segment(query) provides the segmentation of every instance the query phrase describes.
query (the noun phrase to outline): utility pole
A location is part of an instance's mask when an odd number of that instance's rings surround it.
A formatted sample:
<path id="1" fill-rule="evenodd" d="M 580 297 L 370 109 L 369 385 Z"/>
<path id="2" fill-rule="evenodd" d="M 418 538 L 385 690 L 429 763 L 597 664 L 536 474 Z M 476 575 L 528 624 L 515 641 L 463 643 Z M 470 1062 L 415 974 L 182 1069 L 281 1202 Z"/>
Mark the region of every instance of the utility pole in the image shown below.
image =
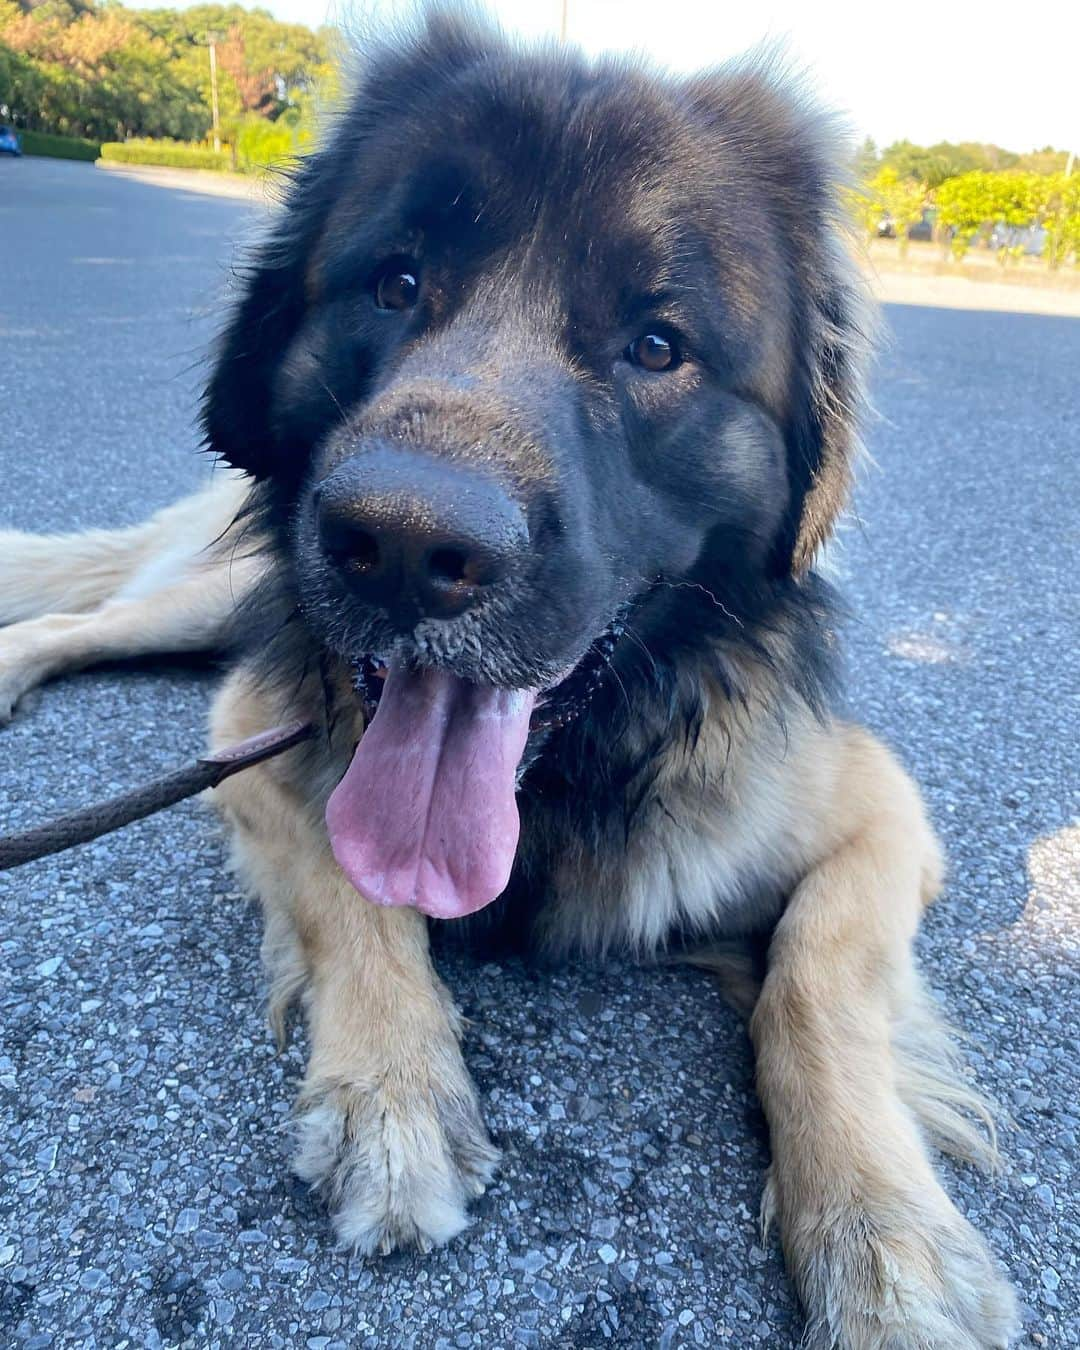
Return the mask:
<path id="1" fill-rule="evenodd" d="M 567 42 L 568 30 L 568 8 L 569 0 L 561 0 L 560 41 L 565 44 Z"/>
<path id="2" fill-rule="evenodd" d="M 1070 177 L 1074 166 L 1075 158 L 1075 151 L 1069 151 L 1068 158 L 1064 173 L 1066 178 Z"/>
<path id="3" fill-rule="evenodd" d="M 207 36 L 211 85 L 211 106 L 212 114 L 213 146 L 215 153 L 220 153 L 221 147 L 219 113 L 217 71 L 216 48 L 217 33 L 208 32 Z"/>

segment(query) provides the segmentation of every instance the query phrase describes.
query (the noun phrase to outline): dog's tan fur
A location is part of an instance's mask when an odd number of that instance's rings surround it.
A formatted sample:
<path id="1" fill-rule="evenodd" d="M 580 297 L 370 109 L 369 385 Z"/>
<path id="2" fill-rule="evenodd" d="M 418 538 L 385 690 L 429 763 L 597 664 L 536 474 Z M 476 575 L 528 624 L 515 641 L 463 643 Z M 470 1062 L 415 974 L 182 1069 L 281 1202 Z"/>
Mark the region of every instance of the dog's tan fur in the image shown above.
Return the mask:
<path id="1" fill-rule="evenodd" d="M 263 564 L 239 551 L 236 518 L 248 490 L 241 476 L 222 472 L 209 487 L 162 510 L 143 523 L 123 530 L 37 536 L 12 530 L 0 531 L 0 624 L 9 625 L 0 629 L 0 725 L 9 720 L 19 699 L 44 680 L 98 663 L 155 654 L 209 650 L 217 645 L 236 603 L 257 578 Z"/>
<path id="2" fill-rule="evenodd" d="M 763 1213 L 777 1224 L 792 1274 L 809 1312 L 808 1346 L 875 1350 L 955 1350 L 1006 1345 L 1015 1324 L 1014 1301 L 980 1238 L 954 1208 L 933 1171 L 929 1145 L 988 1162 L 993 1150 L 968 1117 L 981 1111 L 916 975 L 911 949 L 920 914 L 942 885 L 942 858 L 914 785 L 888 752 L 865 731 L 839 722 L 823 726 L 807 714 L 782 728 L 749 706 L 737 714 L 717 695 L 694 749 L 671 750 L 666 787 L 681 798 L 684 828 L 642 837 L 617 873 L 589 877 L 585 859 L 567 860 L 567 893 L 555 911 L 551 940 L 600 949 L 621 938 L 648 953 L 674 916 L 703 930 L 722 910 L 724 893 L 750 870 L 783 882 L 792 895 L 771 943 L 764 985 L 757 989 L 738 962 L 773 1150 Z M 297 1171 L 327 1195 L 342 1240 L 367 1252 L 447 1241 L 465 1225 L 467 1201 L 482 1191 L 497 1162 L 459 1046 L 460 1018 L 429 957 L 426 923 L 418 913 L 360 903 L 334 861 L 293 752 L 225 783 L 215 796 L 231 828 L 235 863 L 264 905 L 272 1019 L 281 1036 L 286 1005 L 302 995 L 313 1047 L 297 1114 Z M 46 606 L 67 591 L 68 569 L 87 547 L 77 535 L 38 554 L 27 536 L 0 536 L 0 594 L 19 594 L 22 620 L 0 633 L 0 681 L 13 700 L 39 679 L 98 660 L 211 645 L 255 571 L 220 524 L 237 507 L 239 487 L 228 478 L 200 497 L 155 519 L 134 548 L 130 534 L 94 537 L 98 582 L 78 594 L 83 616 L 36 614 L 34 587 Z M 222 746 L 274 723 L 290 712 L 241 669 L 229 676 L 214 705 L 211 739 Z M 723 970 L 733 965 L 719 947 L 693 959 Z M 595 892 L 581 904 L 583 875 Z"/>

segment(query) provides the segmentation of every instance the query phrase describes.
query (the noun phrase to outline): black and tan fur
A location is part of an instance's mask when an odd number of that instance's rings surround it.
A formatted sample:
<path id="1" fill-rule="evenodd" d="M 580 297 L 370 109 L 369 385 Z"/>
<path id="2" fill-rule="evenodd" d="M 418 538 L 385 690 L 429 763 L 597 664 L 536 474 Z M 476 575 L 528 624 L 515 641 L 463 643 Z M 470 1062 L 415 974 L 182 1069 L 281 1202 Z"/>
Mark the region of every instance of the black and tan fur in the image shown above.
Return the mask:
<path id="1" fill-rule="evenodd" d="M 981 1114 L 913 966 L 912 937 L 943 876 L 941 854 L 913 783 L 872 735 L 831 715 L 834 598 L 812 565 L 845 502 L 852 471 L 865 327 L 859 286 L 841 247 L 829 127 L 771 77 L 746 67 L 680 83 L 552 52 L 520 56 L 489 33 L 437 14 L 421 34 L 380 48 L 333 137 L 299 174 L 244 289 L 209 389 L 209 445 L 255 481 L 224 473 L 205 494 L 132 531 L 69 539 L 0 538 L 0 716 L 35 682 L 97 660 L 219 645 L 242 610 L 240 653 L 216 700 L 211 738 L 219 746 L 296 715 L 315 719 L 323 733 L 312 744 L 230 781 L 216 795 L 231 829 L 235 862 L 263 902 L 273 1021 L 302 997 L 313 1047 L 297 1113 L 297 1172 L 325 1194 L 342 1240 L 367 1253 L 451 1240 L 498 1163 L 459 1046 L 459 1016 L 428 955 L 428 922 L 413 909 L 381 908 L 361 901 L 331 856 L 322 811 L 364 728 L 348 659 L 357 631 L 303 536 L 304 491 L 360 439 L 393 431 L 459 462 L 474 442 L 514 480 L 560 473 L 558 457 L 577 434 L 566 399 L 592 398 L 594 447 L 619 434 L 602 412 L 612 398 L 565 316 L 596 277 L 586 268 L 564 293 L 546 280 L 576 263 L 569 235 L 562 255 L 537 225 L 521 251 L 498 245 L 462 300 L 449 290 L 433 301 L 431 329 L 373 357 L 354 331 L 327 318 L 362 211 L 366 137 L 417 138 L 440 80 L 455 84 L 456 134 L 467 141 L 470 79 L 486 96 L 554 107 L 553 126 L 578 109 L 607 158 L 583 170 L 570 133 L 522 150 L 531 161 L 549 154 L 550 190 L 579 191 L 581 174 L 717 182 L 724 208 L 707 224 L 691 303 L 709 302 L 716 324 L 693 389 L 641 384 L 633 436 L 665 449 L 663 500 L 699 443 L 723 462 L 716 518 L 685 524 L 701 538 L 680 570 L 656 571 L 616 595 L 611 613 L 627 628 L 596 695 L 566 727 L 536 737 L 519 787 L 522 839 L 510 887 L 467 931 L 548 951 L 671 952 L 741 977 L 773 1150 L 763 1214 L 778 1230 L 817 1350 L 970 1350 L 1007 1345 L 1015 1325 L 1014 1299 L 982 1241 L 950 1202 L 932 1168 L 932 1148 L 987 1162 L 992 1150 L 969 1117 Z M 510 599 L 499 631 L 466 659 L 437 626 L 416 637 L 412 660 L 464 661 L 471 678 L 514 683 L 514 663 L 541 662 Z M 559 576 L 543 575 L 529 613 L 590 564 L 580 551 Z M 629 240 L 605 253 L 604 276 L 636 266 Z M 763 974 L 732 954 L 744 942 L 768 948 Z M 446 375 L 463 343 L 475 343 L 468 380 Z M 616 225 L 603 215 L 582 218 L 601 250 Z M 539 423 L 566 425 L 553 452 Z M 382 164 L 379 192 L 394 191 L 394 166 Z M 667 226 L 640 206 L 646 232 Z"/>

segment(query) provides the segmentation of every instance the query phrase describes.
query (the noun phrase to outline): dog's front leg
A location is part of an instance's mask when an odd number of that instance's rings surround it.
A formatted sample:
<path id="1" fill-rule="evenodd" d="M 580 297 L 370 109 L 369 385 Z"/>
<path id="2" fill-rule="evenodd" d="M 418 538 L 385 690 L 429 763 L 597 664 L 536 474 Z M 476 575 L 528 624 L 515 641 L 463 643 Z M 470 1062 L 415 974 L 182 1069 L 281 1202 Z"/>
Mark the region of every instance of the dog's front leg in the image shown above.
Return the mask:
<path id="1" fill-rule="evenodd" d="M 296 1172 L 326 1193 L 341 1241 L 366 1253 L 411 1243 L 423 1248 L 449 1240 L 465 1227 L 467 1202 L 483 1192 L 498 1159 L 484 1128 L 475 1093 L 459 1049 L 459 1015 L 431 967 L 424 918 L 412 909 L 380 909 L 360 898 L 327 858 L 309 878 L 299 902 L 300 929 L 310 971 L 307 1007 L 312 1052 L 299 1103 Z"/>
<path id="2" fill-rule="evenodd" d="M 981 1239 L 947 1198 L 927 1155 L 921 1126 L 939 1141 L 970 1152 L 974 1134 L 951 1107 L 964 1096 L 947 1041 L 928 1012 L 912 962 L 911 945 L 923 906 L 941 884 L 939 854 L 915 788 L 884 749 L 863 732 L 837 729 L 839 761 L 830 844 L 825 857 L 797 886 L 771 943 L 768 972 L 750 1025 L 758 1056 L 759 1089 L 768 1119 L 773 1153 L 764 1213 L 778 1222 L 786 1257 L 808 1315 L 807 1345 L 816 1350 L 980 1350 L 1007 1345 L 1015 1325 L 1014 1299 Z"/>
<path id="3" fill-rule="evenodd" d="M 268 763 L 230 780 L 215 793 L 233 827 L 237 862 L 263 903 L 266 918 L 265 955 L 274 982 L 270 1006 L 280 1025 L 283 1004 L 302 990 L 312 1051 L 298 1105 L 296 1171 L 327 1198 L 341 1242 L 363 1253 L 386 1252 L 399 1245 L 429 1246 L 447 1241 L 467 1226 L 467 1201 L 483 1192 L 497 1162 L 459 1046 L 460 1018 L 431 964 L 425 918 L 411 909 L 376 907 L 355 892 L 334 861 L 324 834 L 311 820 L 307 806 L 290 788 L 287 764 Z M 215 743 L 241 738 L 273 719 L 239 677 L 232 678 L 220 697 L 215 717 Z"/>

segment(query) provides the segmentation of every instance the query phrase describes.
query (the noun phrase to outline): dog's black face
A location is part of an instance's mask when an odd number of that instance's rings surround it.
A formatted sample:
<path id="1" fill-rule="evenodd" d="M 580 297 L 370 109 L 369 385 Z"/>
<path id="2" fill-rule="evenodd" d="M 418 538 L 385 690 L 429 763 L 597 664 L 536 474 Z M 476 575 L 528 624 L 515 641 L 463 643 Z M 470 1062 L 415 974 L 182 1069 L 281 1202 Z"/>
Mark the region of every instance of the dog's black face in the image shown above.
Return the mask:
<path id="1" fill-rule="evenodd" d="M 292 562 L 305 623 L 317 642 L 357 668 L 439 673 L 477 689 L 523 690 L 536 723 L 566 720 L 584 704 L 597 662 L 625 624 L 645 647 L 665 627 L 669 645 L 696 641 L 684 617 L 707 602 L 738 624 L 804 569 L 846 491 L 852 322 L 845 270 L 835 249 L 832 171 L 814 128 L 792 102 L 751 73 L 666 83 L 619 64 L 588 65 L 570 54 L 516 55 L 498 40 L 442 17 L 411 44 L 374 55 L 361 90 L 325 149 L 304 164 L 231 328 L 208 395 L 207 424 L 211 446 L 270 485 L 274 512 Z"/>

